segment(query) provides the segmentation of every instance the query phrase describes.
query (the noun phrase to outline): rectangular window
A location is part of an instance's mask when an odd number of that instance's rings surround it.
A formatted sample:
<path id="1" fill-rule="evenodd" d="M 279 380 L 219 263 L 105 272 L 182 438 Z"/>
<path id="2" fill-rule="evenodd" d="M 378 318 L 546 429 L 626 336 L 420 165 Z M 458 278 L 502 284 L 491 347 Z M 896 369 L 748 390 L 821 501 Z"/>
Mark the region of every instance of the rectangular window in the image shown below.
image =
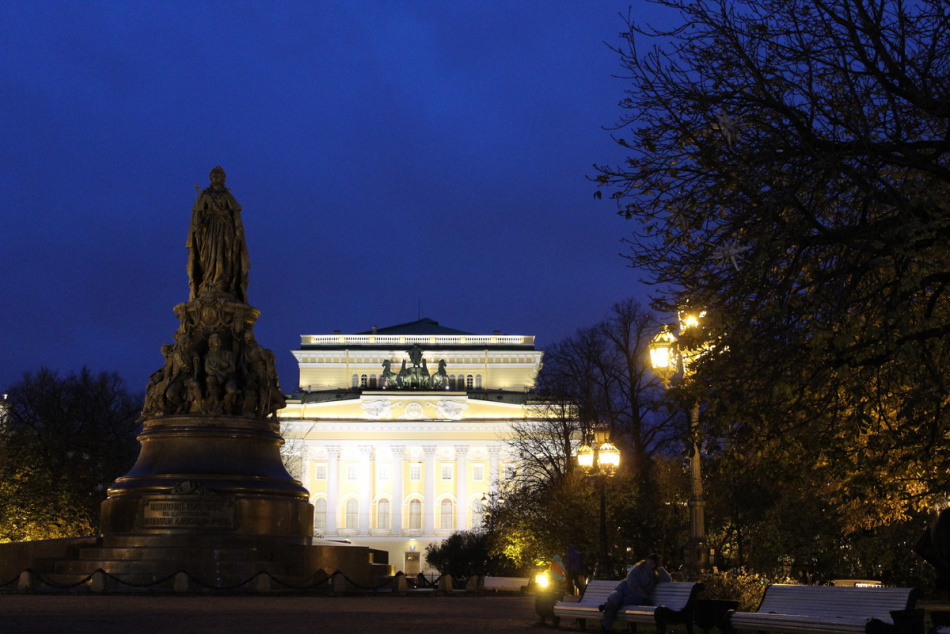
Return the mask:
<path id="1" fill-rule="evenodd" d="M 504 480 L 511 480 L 515 478 L 516 474 L 516 470 L 514 466 L 505 466 L 504 471 Z"/>
<path id="2" fill-rule="evenodd" d="M 422 466 L 420 463 L 410 464 L 410 481 L 421 481 Z"/>
<path id="3" fill-rule="evenodd" d="M 327 480 L 327 465 L 323 464 L 315 465 L 314 474 L 314 480 Z"/>
<path id="4" fill-rule="evenodd" d="M 390 465 L 386 464 L 377 465 L 377 476 L 379 480 L 390 480 Z"/>
<path id="5" fill-rule="evenodd" d="M 453 465 L 449 464 L 443 464 L 441 467 L 441 480 L 445 481 L 448 480 L 452 480 L 453 474 Z"/>
<path id="6" fill-rule="evenodd" d="M 475 481 L 484 481 L 484 465 L 473 465 L 472 478 Z"/>
<path id="7" fill-rule="evenodd" d="M 352 481 L 358 480 L 358 469 L 356 465 L 347 465 L 347 480 Z"/>

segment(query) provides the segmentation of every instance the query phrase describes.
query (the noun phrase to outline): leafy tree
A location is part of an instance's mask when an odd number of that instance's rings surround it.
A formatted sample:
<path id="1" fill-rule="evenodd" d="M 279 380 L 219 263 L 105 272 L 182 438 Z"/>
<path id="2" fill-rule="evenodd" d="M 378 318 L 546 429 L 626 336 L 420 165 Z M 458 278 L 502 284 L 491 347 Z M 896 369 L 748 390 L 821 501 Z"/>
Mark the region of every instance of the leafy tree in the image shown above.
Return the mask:
<path id="1" fill-rule="evenodd" d="M 690 302 L 709 311 L 701 339 L 714 350 L 697 364 L 695 379 L 683 388 L 708 403 L 703 419 L 709 436 L 726 436 L 735 465 L 755 470 L 772 463 L 788 473 L 806 474 L 801 487 L 816 483 L 826 509 L 823 520 L 853 534 L 903 520 L 933 505 L 948 489 L 950 406 L 950 240 L 950 5 L 940 0 L 648 0 L 679 12 L 683 24 L 667 32 L 629 22 L 618 51 L 629 84 L 615 138 L 629 153 L 624 164 L 598 166 L 596 180 L 612 194 L 621 215 L 635 222 L 628 258 L 656 284 L 655 308 L 670 312 Z M 794 484 L 782 492 L 794 500 Z"/>
<path id="2" fill-rule="evenodd" d="M 685 539 L 685 519 L 663 502 L 678 494 L 658 465 L 668 463 L 664 451 L 680 452 L 686 435 L 685 418 L 669 416 L 659 402 L 662 390 L 646 364 L 646 348 L 656 326 L 653 316 L 632 299 L 614 305 L 603 320 L 553 345 L 545 351 L 545 363 L 539 378 L 539 400 L 531 405 L 543 414 L 515 424 L 511 445 L 524 466 L 522 479 L 505 491 L 505 504 L 491 508 L 491 526 L 498 535 L 494 552 L 504 553 L 522 567 L 537 568 L 549 563 L 554 554 L 564 555 L 568 543 L 574 543 L 591 567 L 599 556 L 599 485 L 578 469 L 575 454 L 581 442 L 592 442 L 592 428 L 599 423 L 609 427 L 612 441 L 622 452 L 621 472 L 607 482 L 608 550 L 618 567 L 629 558 L 628 549 L 639 556 L 658 549 L 678 554 L 679 546 Z"/>
<path id="3" fill-rule="evenodd" d="M 574 444 L 581 440 L 591 441 L 593 426 L 604 423 L 609 429 L 614 443 L 624 452 L 623 463 L 646 483 L 648 479 L 651 453 L 675 444 L 673 420 L 662 415 L 657 405 L 659 392 L 656 377 L 647 366 L 647 347 L 656 327 L 655 318 L 633 299 L 614 304 L 602 321 L 590 327 L 579 329 L 574 335 L 554 344 L 545 351 L 544 365 L 539 376 L 540 398 L 553 406 L 548 427 L 556 427 L 559 441 L 554 449 L 560 461 L 573 467 L 573 445 L 565 441 L 568 432 L 574 434 Z M 550 439 L 544 438 L 521 452 L 522 458 L 530 461 L 533 456 L 541 456 L 544 461 L 551 463 L 548 453 L 539 449 Z M 574 416 L 573 428 L 569 421 Z"/>
<path id="4" fill-rule="evenodd" d="M 127 393 L 118 374 L 94 374 L 84 367 L 78 374 L 62 377 L 44 367 L 35 374 L 27 372 L 19 382 L 9 388 L 0 435 L 0 541 L 17 541 L 87 535 L 97 533 L 100 507 L 109 485 L 132 466 L 138 452 L 136 437 L 141 397 Z"/>
<path id="5" fill-rule="evenodd" d="M 454 533 L 438 544 L 429 544 L 425 551 L 425 560 L 428 566 L 437 570 L 441 574 L 451 574 L 454 578 L 466 577 L 474 574 L 485 575 L 488 567 L 489 552 L 488 547 L 488 538 L 485 533 L 477 531 L 460 531 Z"/>

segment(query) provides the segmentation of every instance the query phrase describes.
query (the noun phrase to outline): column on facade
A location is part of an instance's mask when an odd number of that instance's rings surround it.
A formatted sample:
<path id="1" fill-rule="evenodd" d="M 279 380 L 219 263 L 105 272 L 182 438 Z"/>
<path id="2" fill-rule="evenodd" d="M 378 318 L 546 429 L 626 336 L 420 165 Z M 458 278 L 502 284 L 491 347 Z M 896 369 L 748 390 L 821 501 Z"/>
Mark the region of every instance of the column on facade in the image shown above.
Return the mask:
<path id="1" fill-rule="evenodd" d="M 489 460 L 489 476 L 490 490 L 494 493 L 498 493 L 499 481 L 499 458 L 501 447 L 497 446 L 488 446 Z"/>
<path id="2" fill-rule="evenodd" d="M 361 462 L 360 467 L 363 477 L 360 479 L 366 484 L 361 487 L 359 503 L 359 521 L 358 532 L 363 534 L 370 533 L 372 513 L 372 505 L 375 477 L 373 473 L 374 447 L 365 445 L 359 447 Z"/>
<path id="3" fill-rule="evenodd" d="M 436 446 L 424 446 L 423 448 L 425 459 L 425 476 L 424 489 L 425 495 L 424 518 L 424 522 L 423 526 L 425 535 L 434 535 L 435 525 L 435 517 L 437 510 L 435 504 L 435 487 L 437 475 L 435 469 L 435 458 Z"/>
<path id="4" fill-rule="evenodd" d="M 469 528 L 467 520 L 468 514 L 468 495 L 467 486 L 468 482 L 467 463 L 467 456 L 469 448 L 467 445 L 455 445 L 456 463 L 456 497 L 457 501 L 456 510 L 456 530 L 465 530 Z"/>
<path id="5" fill-rule="evenodd" d="M 326 535 L 335 535 L 339 534 L 338 514 L 339 496 L 339 476 L 341 447 L 337 445 L 331 445 L 326 447 L 328 452 L 327 487 L 326 530 Z"/>
<path id="6" fill-rule="evenodd" d="M 391 446 L 392 458 L 392 492 L 393 498 L 391 506 L 391 530 L 393 535 L 402 535 L 403 527 L 404 477 L 404 446 Z"/>

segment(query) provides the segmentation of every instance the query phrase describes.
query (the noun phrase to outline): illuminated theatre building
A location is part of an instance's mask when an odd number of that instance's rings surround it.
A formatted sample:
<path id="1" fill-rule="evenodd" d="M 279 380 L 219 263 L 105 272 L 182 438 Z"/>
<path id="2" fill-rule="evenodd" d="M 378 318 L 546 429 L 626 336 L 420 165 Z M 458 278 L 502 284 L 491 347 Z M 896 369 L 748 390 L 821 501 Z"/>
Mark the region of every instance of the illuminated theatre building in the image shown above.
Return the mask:
<path id="1" fill-rule="evenodd" d="M 389 552 L 389 563 L 410 576 L 425 568 L 424 551 L 427 544 L 440 542 L 455 531 L 480 528 L 484 503 L 518 475 L 518 465 L 505 440 L 512 434 L 512 423 L 538 416 L 539 408 L 531 400 L 543 353 L 534 349 L 534 336 L 477 335 L 441 326 L 435 321 L 426 319 L 356 334 L 302 335 L 300 349 L 293 352 L 299 364 L 298 390 L 280 413 L 286 463 L 309 491 L 314 508 L 314 536 L 344 540 Z"/>

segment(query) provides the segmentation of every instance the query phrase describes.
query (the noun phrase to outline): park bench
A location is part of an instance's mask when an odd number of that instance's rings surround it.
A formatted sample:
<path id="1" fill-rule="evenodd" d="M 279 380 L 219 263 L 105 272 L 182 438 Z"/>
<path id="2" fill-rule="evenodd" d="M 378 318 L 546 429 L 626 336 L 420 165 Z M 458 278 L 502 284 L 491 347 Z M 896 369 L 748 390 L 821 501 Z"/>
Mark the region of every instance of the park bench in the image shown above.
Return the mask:
<path id="1" fill-rule="evenodd" d="M 523 592 L 527 587 L 530 579 L 521 577 L 510 577 L 484 576 L 479 586 L 479 590 L 495 592 Z"/>
<path id="2" fill-rule="evenodd" d="M 696 595 L 702 588 L 701 584 L 689 582 L 669 582 L 657 584 L 650 596 L 651 605 L 627 605 L 617 613 L 617 621 L 626 622 L 634 632 L 638 623 L 654 624 L 659 632 L 664 632 L 668 623 L 684 623 L 688 631 L 692 633 L 692 603 Z M 557 626 L 561 618 L 570 617 L 575 618 L 582 630 L 586 629 L 587 620 L 600 620 L 601 616 L 599 606 L 604 603 L 620 582 L 615 580 L 596 580 L 588 583 L 583 596 L 578 602 L 561 601 L 554 605 L 554 622 Z"/>
<path id="3" fill-rule="evenodd" d="M 832 633 L 859 633 L 879 631 L 898 631 L 894 620 L 904 621 L 907 614 L 912 613 L 917 596 L 912 588 L 818 586 L 773 584 L 768 587 L 756 612 L 732 612 L 729 617 L 729 624 L 733 630 L 749 630 L 780 633 L 813 632 Z"/>

